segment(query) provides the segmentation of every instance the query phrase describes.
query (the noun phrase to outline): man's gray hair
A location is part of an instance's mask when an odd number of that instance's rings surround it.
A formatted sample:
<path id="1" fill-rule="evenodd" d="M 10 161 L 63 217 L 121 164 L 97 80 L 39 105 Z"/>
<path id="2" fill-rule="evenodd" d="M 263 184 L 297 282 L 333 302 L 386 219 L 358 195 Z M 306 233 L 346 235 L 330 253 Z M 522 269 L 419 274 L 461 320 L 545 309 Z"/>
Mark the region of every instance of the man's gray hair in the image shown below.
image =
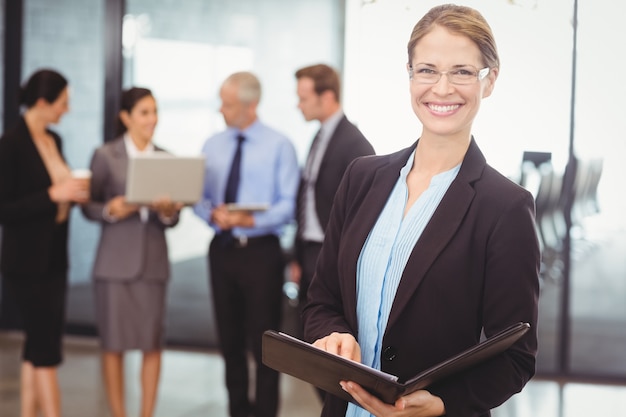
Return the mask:
<path id="1" fill-rule="evenodd" d="M 260 82 L 256 76 L 250 72 L 244 72 L 237 72 L 230 75 L 224 82 L 224 84 L 231 83 L 239 87 L 239 98 L 242 102 L 247 104 L 257 102 L 259 102 L 261 97 L 261 87 Z"/>

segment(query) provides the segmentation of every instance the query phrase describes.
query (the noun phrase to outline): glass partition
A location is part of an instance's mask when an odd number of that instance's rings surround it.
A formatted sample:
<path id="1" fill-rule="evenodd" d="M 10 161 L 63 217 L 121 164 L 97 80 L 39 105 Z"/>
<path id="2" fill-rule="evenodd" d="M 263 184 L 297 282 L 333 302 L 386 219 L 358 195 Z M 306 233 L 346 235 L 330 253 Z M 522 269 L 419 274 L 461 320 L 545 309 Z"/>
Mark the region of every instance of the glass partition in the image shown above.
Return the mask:
<path id="1" fill-rule="evenodd" d="M 71 168 L 88 168 L 94 148 L 102 144 L 104 89 L 104 0 L 66 0 L 54 3 L 44 0 L 24 0 L 23 60 L 22 65 L 23 80 L 38 69 L 44 67 L 56 69 L 68 79 L 70 90 L 70 110 L 57 126 L 51 126 L 63 139 L 65 156 Z M 70 238 L 69 243 L 70 265 L 70 288 L 67 305 L 67 315 L 70 328 L 93 328 L 93 314 L 90 285 L 91 271 L 99 230 L 97 225 L 86 220 L 78 208 L 73 208 L 70 219 Z"/>
<path id="2" fill-rule="evenodd" d="M 570 369 L 572 373 L 625 379 L 626 370 L 626 265 L 624 255 L 626 251 L 626 201 L 623 197 L 623 182 L 626 175 L 626 144 L 622 122 L 624 106 L 619 103 L 626 93 L 626 84 L 620 82 L 617 69 L 626 63 L 622 39 L 626 36 L 623 17 L 626 13 L 626 4 L 607 0 L 579 0 L 579 20 L 578 33 L 574 151 L 577 161 L 572 218 L 571 322 Z"/>

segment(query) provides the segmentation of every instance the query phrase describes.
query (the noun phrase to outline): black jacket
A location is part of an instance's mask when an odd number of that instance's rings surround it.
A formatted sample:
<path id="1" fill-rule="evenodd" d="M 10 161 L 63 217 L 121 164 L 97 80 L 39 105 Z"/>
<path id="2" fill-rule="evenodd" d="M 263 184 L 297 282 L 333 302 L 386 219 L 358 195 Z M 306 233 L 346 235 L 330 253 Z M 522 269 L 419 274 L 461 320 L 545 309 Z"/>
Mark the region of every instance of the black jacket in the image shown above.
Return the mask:
<path id="1" fill-rule="evenodd" d="M 67 243 L 68 223 L 57 224 L 55 220 L 58 206 L 49 198 L 48 189 L 51 185 L 51 179 L 35 145 L 23 117 L 15 128 L 4 134 L 0 141 L 0 223 L 3 229 L 0 265 L 0 270 L 6 278 L 23 277 L 38 277 L 51 272 L 66 272 L 68 267 Z M 48 131 L 53 137 L 61 154 L 61 138 L 53 132 Z"/>

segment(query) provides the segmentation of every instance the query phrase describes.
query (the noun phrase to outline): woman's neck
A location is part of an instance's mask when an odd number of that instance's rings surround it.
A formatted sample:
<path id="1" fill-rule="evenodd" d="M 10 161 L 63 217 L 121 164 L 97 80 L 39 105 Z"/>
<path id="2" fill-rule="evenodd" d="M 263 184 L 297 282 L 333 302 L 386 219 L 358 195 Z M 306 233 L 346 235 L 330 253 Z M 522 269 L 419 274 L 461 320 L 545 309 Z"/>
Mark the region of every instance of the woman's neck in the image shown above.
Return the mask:
<path id="1" fill-rule="evenodd" d="M 46 134 L 46 130 L 48 123 L 44 121 L 37 111 L 32 109 L 27 109 L 23 116 L 25 120 L 27 126 L 30 132 L 33 137 L 39 137 Z"/>
<path id="2" fill-rule="evenodd" d="M 135 146 L 139 151 L 143 151 L 147 148 L 151 141 L 152 140 L 148 139 L 141 138 L 137 136 L 133 136 L 132 134 L 128 133 Z"/>
<path id="3" fill-rule="evenodd" d="M 416 150 L 414 162 L 414 168 L 420 171 L 433 175 L 450 170 L 462 162 L 471 141 L 471 137 L 448 138 L 436 137 L 430 137 L 423 135 L 420 139 Z"/>

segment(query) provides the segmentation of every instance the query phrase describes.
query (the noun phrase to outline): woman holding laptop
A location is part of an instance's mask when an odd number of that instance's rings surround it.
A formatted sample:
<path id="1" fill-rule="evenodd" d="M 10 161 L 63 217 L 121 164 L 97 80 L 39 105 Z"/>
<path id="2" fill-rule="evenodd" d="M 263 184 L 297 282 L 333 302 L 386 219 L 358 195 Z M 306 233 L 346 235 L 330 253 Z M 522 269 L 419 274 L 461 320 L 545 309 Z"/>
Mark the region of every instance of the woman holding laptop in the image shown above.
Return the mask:
<path id="1" fill-rule="evenodd" d="M 92 158 L 91 202 L 83 206 L 83 212 L 86 217 L 101 224 L 101 234 L 93 269 L 97 326 L 101 342 L 103 375 L 110 409 L 114 417 L 125 417 L 123 354 L 128 350 L 137 349 L 143 352 L 141 375 L 142 394 L 141 417 L 150 417 L 154 414 L 160 370 L 163 339 L 167 281 L 170 274 L 165 228 L 177 225 L 181 204 L 164 199 L 145 205 L 131 204 L 126 201 L 125 193 L 127 169 L 130 158 L 163 150 L 151 143 L 158 119 L 156 102 L 150 90 L 133 87 L 123 92 L 116 139 L 105 144 L 96 150 Z"/>

